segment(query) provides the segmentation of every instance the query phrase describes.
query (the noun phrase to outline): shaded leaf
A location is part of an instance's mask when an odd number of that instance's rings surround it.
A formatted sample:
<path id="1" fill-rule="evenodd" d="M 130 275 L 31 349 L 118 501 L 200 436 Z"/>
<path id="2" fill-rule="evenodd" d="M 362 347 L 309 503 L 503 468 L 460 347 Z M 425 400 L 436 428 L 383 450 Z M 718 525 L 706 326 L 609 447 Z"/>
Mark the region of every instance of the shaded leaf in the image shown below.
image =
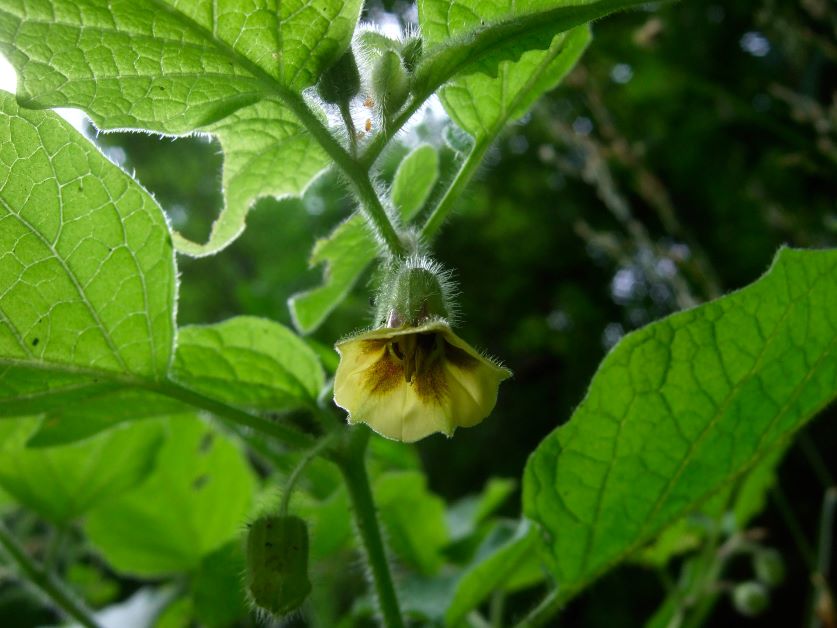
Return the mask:
<path id="1" fill-rule="evenodd" d="M 439 177 L 439 158 L 436 150 L 431 144 L 421 144 L 406 155 L 399 165 L 394 177 L 391 192 L 391 199 L 394 208 L 404 223 L 409 223 L 421 210 L 433 189 Z"/>
<path id="2" fill-rule="evenodd" d="M 754 467 L 833 398 L 837 389 L 837 310 L 837 251 L 807 251 L 782 249 L 767 275 L 747 288 L 713 302 L 663 319 L 625 337 L 602 363 L 586 397 L 569 423 L 549 435 L 530 458 L 524 477 L 524 507 L 526 515 L 538 523 L 556 581 L 568 597 L 658 533 L 661 529 Z"/>
<path id="3" fill-rule="evenodd" d="M 162 425 L 152 422 L 140 423 L 111 431 L 80 443 L 46 449 L 28 449 L 26 443 L 38 424 L 38 419 L 30 419 L 0 422 L 0 485 L 20 503 L 55 523 L 64 524 L 85 514 L 95 507 L 117 496 L 141 482 L 151 471 L 163 438 Z"/>
<path id="4" fill-rule="evenodd" d="M 139 576 L 154 577 L 195 569 L 206 556 L 237 536 L 249 512 L 255 485 L 254 476 L 243 454 L 236 444 L 207 424 L 194 417 L 186 415 L 168 419 L 168 436 L 159 454 L 155 470 L 142 484 L 101 506 L 89 514 L 84 528 L 91 542 L 113 568 L 120 572 Z"/>

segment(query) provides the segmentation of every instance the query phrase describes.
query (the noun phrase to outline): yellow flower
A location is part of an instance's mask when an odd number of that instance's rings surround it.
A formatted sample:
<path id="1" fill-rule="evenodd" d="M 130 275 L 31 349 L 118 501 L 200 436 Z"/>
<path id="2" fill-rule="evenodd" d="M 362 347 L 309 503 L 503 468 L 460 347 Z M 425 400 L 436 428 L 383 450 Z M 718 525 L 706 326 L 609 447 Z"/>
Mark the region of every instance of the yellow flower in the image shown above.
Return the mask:
<path id="1" fill-rule="evenodd" d="M 336 346 L 341 358 L 335 377 L 334 394 L 335 403 L 349 413 L 348 423 L 365 423 L 382 436 L 399 441 L 414 442 L 438 431 L 450 437 L 457 427 L 469 427 L 479 423 L 489 414 L 495 405 L 500 382 L 511 376 L 510 371 L 483 356 L 455 334 L 445 320 L 435 319 L 418 325 L 376 329 L 339 342 Z"/>

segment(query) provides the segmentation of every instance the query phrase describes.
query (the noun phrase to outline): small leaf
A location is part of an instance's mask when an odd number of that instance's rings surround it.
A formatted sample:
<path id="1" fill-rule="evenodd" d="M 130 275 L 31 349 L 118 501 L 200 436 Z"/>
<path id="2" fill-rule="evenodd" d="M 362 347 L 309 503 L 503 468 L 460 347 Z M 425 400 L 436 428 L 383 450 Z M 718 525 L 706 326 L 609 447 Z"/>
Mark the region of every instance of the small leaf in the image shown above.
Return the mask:
<path id="1" fill-rule="evenodd" d="M 316 242 L 310 261 L 311 266 L 326 264 L 323 284 L 311 290 L 297 294 L 290 299 L 289 306 L 294 324 L 299 331 L 305 334 L 313 332 L 346 296 L 361 276 L 364 270 L 377 256 L 377 244 L 374 238 L 369 232 L 363 216 L 354 215 L 334 229 L 331 235 Z"/>
<path id="2" fill-rule="evenodd" d="M 419 4 L 420 24 L 427 48 L 416 70 L 414 89 L 420 94 L 429 94 L 453 78 L 481 72 L 492 78 L 498 76 L 498 67 L 502 61 L 517 61 L 527 51 L 549 49 L 557 35 L 605 16 L 613 12 L 646 4 L 641 0 L 585 0 L 568 4 L 562 0 L 515 2 L 502 2 L 502 10 L 493 9 L 496 3 L 488 4 L 479 0 L 421 0 Z"/>
<path id="3" fill-rule="evenodd" d="M 425 475 L 419 472 L 401 472 L 385 473 L 375 481 L 373 491 L 391 547 L 398 557 L 423 574 L 432 575 L 440 569 L 444 561 L 440 551 L 448 543 L 448 535 L 444 517 L 444 501 L 427 490 Z"/>
<path id="4" fill-rule="evenodd" d="M 168 437 L 159 453 L 155 470 L 141 485 L 109 501 L 90 513 L 85 524 L 85 530 L 91 542 L 113 568 L 123 573 L 147 577 L 159 577 L 197 568 L 204 557 L 236 537 L 249 511 L 255 486 L 253 473 L 238 446 L 222 434 L 195 417 L 185 415 L 168 418 Z"/>
<path id="5" fill-rule="evenodd" d="M 400 163 L 393 180 L 391 196 L 392 203 L 404 223 L 408 223 L 421 211 L 439 177 L 439 163 L 438 154 L 435 148 L 428 144 L 421 144 L 410 152 Z"/>
<path id="6" fill-rule="evenodd" d="M 0 322 L 0 406 L 73 399 L 103 387 L 101 379 L 162 379 L 171 360 L 174 331 L 175 267 L 170 235 L 162 212 L 147 193 L 66 122 L 54 113 L 18 109 L 12 96 L 0 92 Z"/>
<path id="7" fill-rule="evenodd" d="M 237 619 L 248 615 L 241 574 L 246 569 L 242 544 L 237 540 L 225 545 L 205 557 L 193 575 L 191 586 L 191 592 L 195 619 L 208 628 L 222 628 L 234 624 Z"/>
<path id="8" fill-rule="evenodd" d="M 589 27 L 584 25 L 564 33 L 556 34 L 545 50 L 528 50 L 515 60 L 499 61 L 494 74 L 476 73 L 456 78 L 443 88 L 441 97 L 447 111 L 459 126 L 476 138 L 493 138 L 506 123 L 522 116 L 543 93 L 554 88 L 576 63 L 586 48 L 591 38 Z M 440 3 L 426 2 L 420 5 L 427 14 L 420 13 L 420 19 L 424 25 L 423 34 L 430 44 L 442 43 L 447 38 L 469 28 L 478 27 L 481 23 L 502 18 L 513 11 L 514 3 L 510 0 L 499 4 L 474 3 L 468 16 L 455 9 L 440 14 Z"/>
<path id="9" fill-rule="evenodd" d="M 255 317 L 240 316 L 215 325 L 185 327 L 180 330 L 176 355 L 171 372 L 171 378 L 184 386 L 214 399 L 235 405 L 262 410 L 286 410 L 315 404 L 317 396 L 324 384 L 324 374 L 316 354 L 293 332 L 275 322 Z"/>
<path id="10" fill-rule="evenodd" d="M 493 592 L 506 589 L 508 582 L 526 567 L 537 554 L 536 549 L 537 537 L 532 527 L 527 521 L 522 521 L 516 528 L 504 524 L 498 525 L 491 531 L 481 546 L 472 562 L 457 580 L 452 598 L 445 613 L 445 624 L 455 626 L 465 618 L 470 611 L 476 608 Z M 531 581 L 525 585 L 532 585 Z"/>
<path id="11" fill-rule="evenodd" d="M 140 423 L 100 435 L 81 443 L 46 449 L 28 449 L 25 444 L 38 425 L 38 419 L 29 419 L 0 422 L 0 483 L 18 502 L 57 524 L 65 524 L 85 514 L 95 507 L 118 496 L 141 482 L 151 471 L 163 437 L 163 430 L 158 423 L 150 422 Z"/>
<path id="12" fill-rule="evenodd" d="M 538 523 L 558 586 L 567 598 L 656 535 L 660 530 L 736 480 L 791 437 L 794 432 L 834 398 L 837 387 L 837 309 L 837 250 L 809 251 L 782 249 L 768 273 L 753 285 L 713 302 L 663 319 L 625 337 L 603 361 L 586 397 L 568 424 L 557 429 L 541 443 L 527 464 L 524 481 L 524 508 L 526 515 Z"/>

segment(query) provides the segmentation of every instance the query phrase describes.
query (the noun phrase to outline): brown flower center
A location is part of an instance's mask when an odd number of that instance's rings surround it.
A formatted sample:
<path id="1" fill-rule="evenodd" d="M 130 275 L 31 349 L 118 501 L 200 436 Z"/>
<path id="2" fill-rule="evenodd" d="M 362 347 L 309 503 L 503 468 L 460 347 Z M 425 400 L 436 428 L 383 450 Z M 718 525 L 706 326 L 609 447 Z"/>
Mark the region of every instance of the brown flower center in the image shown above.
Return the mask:
<path id="1" fill-rule="evenodd" d="M 433 333 L 421 333 L 400 336 L 389 343 L 387 347 L 388 353 L 402 365 L 404 378 L 407 383 L 412 383 L 416 376 L 421 377 L 431 370 L 445 356 L 445 340 L 441 335 Z"/>

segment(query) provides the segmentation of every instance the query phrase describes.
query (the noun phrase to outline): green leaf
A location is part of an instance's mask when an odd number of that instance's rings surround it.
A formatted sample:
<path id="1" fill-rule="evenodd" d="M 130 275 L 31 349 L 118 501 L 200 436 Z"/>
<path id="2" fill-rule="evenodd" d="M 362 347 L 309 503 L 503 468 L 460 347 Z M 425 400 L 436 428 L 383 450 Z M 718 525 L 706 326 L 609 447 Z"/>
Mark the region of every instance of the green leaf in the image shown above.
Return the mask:
<path id="1" fill-rule="evenodd" d="M 482 544 L 471 564 L 465 570 L 457 581 L 452 598 L 445 613 L 445 624 L 452 626 L 459 624 L 471 610 L 475 609 L 493 592 L 507 588 L 508 582 L 526 567 L 532 558 L 536 556 L 537 537 L 531 525 L 525 519 L 517 526 L 499 525 L 494 528 Z"/>
<path id="2" fill-rule="evenodd" d="M 249 512 L 255 485 L 253 473 L 239 447 L 225 436 L 197 418 L 186 415 L 168 419 L 168 436 L 158 456 L 156 469 L 140 486 L 113 499 L 90 513 L 85 524 L 87 537 L 113 568 L 123 573 L 147 577 L 157 577 L 198 568 L 204 557 L 237 536 Z"/>
<path id="3" fill-rule="evenodd" d="M 177 236 L 178 249 L 191 255 L 208 255 L 227 245 L 242 232 L 246 213 L 258 197 L 299 194 L 312 177 L 330 163 L 325 154 L 290 111 L 277 101 L 314 84 L 319 76 L 348 47 L 363 1 L 254 0 L 245 6 L 236 0 L 212 2 L 176 2 L 172 0 L 117 0 L 105 6 L 93 0 L 59 0 L 49 3 L 13 0 L 0 8 L 0 51 L 7 55 L 21 77 L 17 92 L 22 103 L 35 107 L 74 106 L 87 112 L 100 129 L 137 128 L 179 136 L 199 129 L 217 134 L 227 155 L 224 168 L 225 208 L 214 225 L 207 243 L 200 245 Z"/>
<path id="4" fill-rule="evenodd" d="M 448 535 L 444 517 L 445 513 L 444 501 L 430 492 L 426 485 L 426 477 L 421 472 L 406 471 L 382 474 L 374 483 L 373 493 L 391 546 L 397 556 L 422 574 L 431 575 L 437 572 L 444 562 L 441 551 L 448 541 Z"/>
<path id="5" fill-rule="evenodd" d="M 177 352 L 171 372 L 172 379 L 184 386 L 214 399 L 230 404 L 262 410 L 286 410 L 315 404 L 318 395 L 324 384 L 324 373 L 317 357 L 313 350 L 291 331 L 277 323 L 262 318 L 241 316 L 213 325 L 184 327 L 179 332 Z"/>
<path id="6" fill-rule="evenodd" d="M 314 178 L 330 164 L 329 157 L 294 115 L 280 103 L 273 101 L 262 101 L 234 112 L 205 129 L 219 138 L 224 154 L 223 178 L 224 208 L 213 224 L 208 241 L 204 244 L 194 243 L 176 234 L 175 241 L 178 251 L 196 257 L 213 254 L 235 240 L 244 229 L 247 215 L 257 199 L 267 196 L 278 198 L 301 195 Z"/>
<path id="7" fill-rule="evenodd" d="M 245 562 L 242 544 L 238 540 L 227 544 L 205 557 L 194 574 L 191 585 L 191 592 L 194 610 L 194 617 L 204 626 L 210 628 L 230 626 L 239 618 L 247 616 L 248 611 L 244 594 L 242 578 L 245 568 Z"/>
<path id="8" fill-rule="evenodd" d="M 479 495 L 471 495 L 461 499 L 448 509 L 446 517 L 452 540 L 461 540 L 473 534 L 479 525 L 485 521 L 507 500 L 517 487 L 517 481 L 506 478 L 490 478 Z"/>
<path id="9" fill-rule="evenodd" d="M 38 419 L 30 419 L 0 422 L 0 485 L 20 503 L 57 524 L 65 524 L 79 517 L 98 505 L 118 496 L 141 482 L 153 468 L 155 458 L 162 442 L 163 432 L 160 424 L 153 422 L 139 423 L 103 434 L 82 443 L 46 449 L 28 449 L 25 444 L 38 425 Z"/>
<path id="10" fill-rule="evenodd" d="M 529 0 L 513 3 L 504 0 L 499 8 L 479 0 L 419 0 L 419 20 L 426 46 L 424 55 L 416 70 L 413 89 L 420 94 L 430 94 L 452 78 L 477 73 L 496 78 L 499 64 L 504 61 L 517 61 L 527 51 L 549 49 L 557 35 L 605 16 L 616 11 L 643 5 L 642 0 L 583 0 L 569 4 L 564 0 Z"/>
<path id="11" fill-rule="evenodd" d="M 161 210 L 146 192 L 55 113 L 20 110 L 11 96 L 0 92 L 0 311 L 0 407 L 18 402 L 45 404 L 50 397 L 70 400 L 88 388 L 102 390 L 101 379 L 162 379 L 170 364 L 174 334 L 175 266 L 169 232 Z"/>
<path id="12" fill-rule="evenodd" d="M 421 210 L 433 189 L 439 177 L 439 160 L 437 150 L 430 144 L 421 144 L 410 152 L 400 163 L 393 180 L 391 195 L 392 204 L 404 223 L 409 223 Z"/>
<path id="13" fill-rule="evenodd" d="M 181 414 L 189 411 L 190 407 L 183 403 L 151 392 L 137 389 L 121 389 L 117 388 L 76 400 L 71 403 L 63 403 L 49 409 L 39 427 L 27 442 L 27 447 L 52 447 L 83 440 L 122 423 L 144 418 Z"/>
<path id="14" fill-rule="evenodd" d="M 625 337 L 603 361 L 586 397 L 568 424 L 556 430 L 541 443 L 527 464 L 524 481 L 525 514 L 539 524 L 551 566 L 565 600 L 657 534 L 663 528 L 740 477 L 790 438 L 791 434 L 834 398 L 837 387 L 837 309 L 837 252 L 782 249 L 767 274 L 747 288 L 710 303 L 663 319 Z"/>
<path id="15" fill-rule="evenodd" d="M 374 260 L 377 254 L 377 244 L 368 229 L 364 218 L 359 215 L 354 215 L 338 226 L 327 238 L 319 239 L 315 244 L 310 261 L 311 267 L 325 263 L 324 280 L 322 285 L 311 290 L 294 295 L 288 303 L 294 324 L 301 333 L 312 333 L 347 295 L 370 263 Z"/>
<path id="16" fill-rule="evenodd" d="M 301 333 L 307 334 L 316 330 L 328 316 L 345 298 L 377 255 L 378 246 L 363 217 L 357 213 L 339 225 L 328 237 L 317 240 L 309 262 L 312 268 L 321 264 L 325 266 L 323 284 L 310 290 L 296 294 L 288 302 L 294 324 Z M 394 178 L 391 196 L 393 206 L 404 223 L 411 221 L 423 207 L 439 176 L 438 153 L 430 144 L 422 144 L 409 153 L 400 163 Z"/>
<path id="17" fill-rule="evenodd" d="M 582 26 L 555 37 L 550 47 L 545 51 L 534 50 L 524 53 L 516 62 L 504 61 L 499 64 L 496 77 L 492 78 L 484 74 L 474 74 L 454 80 L 443 88 L 441 98 L 445 108 L 457 124 L 476 138 L 493 138 L 507 123 L 524 115 L 534 103 L 546 92 L 554 88 L 575 65 L 591 40 L 590 27 Z"/>

